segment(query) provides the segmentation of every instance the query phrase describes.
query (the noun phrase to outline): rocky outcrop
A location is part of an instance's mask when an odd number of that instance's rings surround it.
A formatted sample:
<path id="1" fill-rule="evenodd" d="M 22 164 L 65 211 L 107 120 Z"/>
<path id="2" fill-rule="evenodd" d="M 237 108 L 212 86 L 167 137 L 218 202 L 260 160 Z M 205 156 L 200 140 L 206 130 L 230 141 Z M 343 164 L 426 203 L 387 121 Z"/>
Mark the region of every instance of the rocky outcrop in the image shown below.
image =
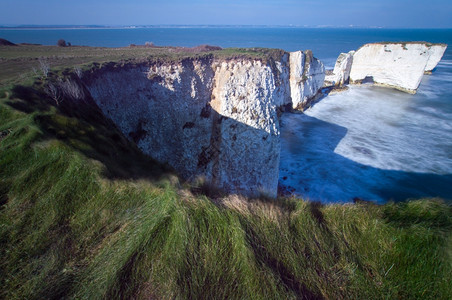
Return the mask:
<path id="1" fill-rule="evenodd" d="M 310 100 L 313 100 L 322 86 L 325 78 L 325 69 L 323 63 L 314 57 L 311 51 L 308 50 L 304 52 L 300 51 L 290 53 L 290 87 L 292 102 L 292 107 L 295 109 L 302 109 L 308 105 Z"/>
<path id="2" fill-rule="evenodd" d="M 355 51 L 351 51 L 347 53 L 341 53 L 336 61 L 334 69 L 331 74 L 326 75 L 325 78 L 324 86 L 328 87 L 330 86 L 339 87 L 345 85 L 343 84 L 348 84 L 353 58 Z"/>
<path id="3" fill-rule="evenodd" d="M 422 42 L 392 43 L 381 43 L 367 44 L 358 49 L 353 56 L 353 61 L 350 74 L 350 81 L 353 83 L 360 83 L 369 79 L 375 83 L 380 85 L 387 86 L 411 93 L 415 93 L 425 72 L 431 72 L 440 60 L 447 46 L 443 44 L 433 44 Z"/>
<path id="4" fill-rule="evenodd" d="M 214 185 L 228 192 L 255 196 L 263 193 L 272 197 L 276 196 L 278 183 L 280 148 L 279 108 L 286 105 L 302 108 L 316 95 L 323 82 L 323 65 L 308 52 L 284 53 L 279 59 L 260 60 L 256 59 L 218 59 L 208 56 L 201 58 L 188 58 L 178 62 L 102 67 L 83 75 L 84 85 L 104 114 L 114 121 L 121 131 L 138 145 L 143 152 L 162 162 L 166 162 L 173 167 L 185 178 L 192 179 L 201 176 Z"/>

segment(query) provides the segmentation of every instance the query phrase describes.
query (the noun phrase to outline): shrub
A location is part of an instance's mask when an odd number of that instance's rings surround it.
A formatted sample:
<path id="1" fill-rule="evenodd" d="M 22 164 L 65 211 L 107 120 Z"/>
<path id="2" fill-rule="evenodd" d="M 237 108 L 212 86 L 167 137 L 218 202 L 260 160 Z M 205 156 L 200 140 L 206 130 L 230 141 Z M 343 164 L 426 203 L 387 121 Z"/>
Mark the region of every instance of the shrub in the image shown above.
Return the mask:
<path id="1" fill-rule="evenodd" d="M 47 77 L 50 70 L 50 65 L 48 61 L 43 59 L 39 59 L 40 69 L 42 72 L 44 78 L 46 78 Z"/>
<path id="2" fill-rule="evenodd" d="M 65 40 L 63 39 L 59 39 L 57 43 L 57 46 L 62 47 L 66 47 L 67 45 Z"/>

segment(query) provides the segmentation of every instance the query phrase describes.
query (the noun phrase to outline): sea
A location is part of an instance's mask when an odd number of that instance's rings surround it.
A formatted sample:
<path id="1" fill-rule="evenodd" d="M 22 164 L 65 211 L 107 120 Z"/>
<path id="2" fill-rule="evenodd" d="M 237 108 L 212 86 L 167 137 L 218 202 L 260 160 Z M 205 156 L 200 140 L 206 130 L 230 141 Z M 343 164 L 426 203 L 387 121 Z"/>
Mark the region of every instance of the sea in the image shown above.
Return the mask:
<path id="1" fill-rule="evenodd" d="M 226 47 L 263 47 L 278 48 L 290 51 L 310 49 L 325 65 L 327 69 L 332 69 L 339 53 L 357 49 L 365 43 L 389 41 L 425 41 L 433 43 L 446 43 L 450 46 L 432 74 L 424 76 L 417 93 L 413 95 L 390 89 L 370 85 L 352 86 L 346 91 L 323 98 L 302 114 L 284 113 L 281 120 L 281 132 L 282 142 L 279 184 L 284 190 L 308 200 L 326 203 L 347 203 L 357 199 L 381 203 L 428 197 L 439 197 L 452 203 L 452 29 L 403 29 L 369 28 L 229 27 L 186 27 L 58 29 L 0 29 L 0 37 L 16 43 L 35 43 L 54 46 L 59 39 L 64 39 L 74 45 L 121 47 L 149 42 L 163 46 L 182 46 L 189 47 L 204 44 Z"/>

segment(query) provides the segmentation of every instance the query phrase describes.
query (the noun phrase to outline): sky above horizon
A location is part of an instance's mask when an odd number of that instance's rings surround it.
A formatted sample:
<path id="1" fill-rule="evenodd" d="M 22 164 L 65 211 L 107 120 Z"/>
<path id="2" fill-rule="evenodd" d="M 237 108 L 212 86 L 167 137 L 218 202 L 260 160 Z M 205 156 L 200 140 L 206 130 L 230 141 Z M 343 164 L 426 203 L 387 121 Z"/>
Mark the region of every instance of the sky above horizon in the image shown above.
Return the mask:
<path id="1" fill-rule="evenodd" d="M 262 0 L 258 1 L 244 0 L 193 0 L 189 1 L 175 0 L 82 0 L 75 1 L 66 0 L 0 0 L 0 25 L 285 25 L 308 26 L 365 26 L 413 28 L 452 28 L 452 0 L 375 0 L 371 1 L 359 0 Z"/>

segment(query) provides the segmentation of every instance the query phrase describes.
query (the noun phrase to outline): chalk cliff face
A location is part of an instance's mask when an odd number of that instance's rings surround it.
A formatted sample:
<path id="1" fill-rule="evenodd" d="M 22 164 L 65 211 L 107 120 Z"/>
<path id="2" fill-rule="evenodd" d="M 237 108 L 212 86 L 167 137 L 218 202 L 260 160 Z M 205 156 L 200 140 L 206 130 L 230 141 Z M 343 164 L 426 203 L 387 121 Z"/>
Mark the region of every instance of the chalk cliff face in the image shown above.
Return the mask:
<path id="1" fill-rule="evenodd" d="M 323 85 L 325 77 L 325 69 L 323 63 L 314 57 L 311 51 L 309 50 L 304 52 L 300 51 L 290 53 L 290 86 L 293 109 L 302 109 L 307 106 L 310 100 L 313 99 Z"/>
<path id="2" fill-rule="evenodd" d="M 254 195 L 262 192 L 276 197 L 279 168 L 280 146 L 280 135 L 277 108 L 284 103 L 284 94 L 278 93 L 276 79 L 270 66 L 258 61 L 229 61 L 214 64 L 215 70 L 214 83 L 210 105 L 215 113 L 214 121 L 221 143 L 212 143 L 206 151 L 207 155 L 218 148 L 219 161 L 206 165 L 206 173 L 214 185 L 230 191 Z"/>
<path id="3" fill-rule="evenodd" d="M 213 71 L 210 67 L 209 61 L 184 61 L 179 64 L 152 66 L 147 65 L 109 69 L 100 69 L 89 75 L 84 75 L 83 79 L 91 95 L 106 116 L 113 120 L 122 132 L 139 146 L 143 152 L 162 162 L 167 162 L 187 178 L 197 167 L 197 160 L 196 153 L 201 153 L 203 146 L 209 144 L 212 124 L 211 109 L 207 104 L 210 100 L 213 81 Z"/>
<path id="4" fill-rule="evenodd" d="M 433 45 L 429 45 L 428 51 L 429 57 L 425 69 L 425 73 L 430 74 L 439 62 L 444 54 L 447 48 L 447 46 L 443 44 L 431 44 Z"/>
<path id="5" fill-rule="evenodd" d="M 123 133 L 136 143 L 145 153 L 162 162 L 166 162 L 177 170 L 184 178 L 191 179 L 202 176 L 214 185 L 229 192 L 254 196 L 262 193 L 275 197 L 277 192 L 280 150 L 280 134 L 278 109 L 287 104 L 300 108 L 316 95 L 323 82 L 323 65 L 309 53 L 298 52 L 294 55 L 286 53 L 278 60 L 263 61 L 254 59 L 238 59 L 222 60 L 211 58 L 192 58 L 170 63 L 159 63 L 97 69 L 83 76 L 83 83 L 103 113 L 114 121 Z M 294 75 L 301 80 L 293 82 Z"/>
<path id="6" fill-rule="evenodd" d="M 367 78 L 372 79 L 374 83 L 399 89 L 411 93 L 415 93 L 425 72 L 429 72 L 434 69 L 441 58 L 447 46 L 443 44 L 432 44 L 421 42 L 412 42 L 408 43 L 383 43 L 367 44 L 358 49 L 353 56 L 353 61 L 350 74 L 350 79 L 352 83 L 359 83 Z"/>
<path id="7" fill-rule="evenodd" d="M 352 64 L 355 51 L 351 51 L 347 53 L 341 53 L 338 58 L 335 64 L 334 70 L 333 70 L 332 74 L 326 76 L 324 86 L 341 86 L 348 83 Z"/>

